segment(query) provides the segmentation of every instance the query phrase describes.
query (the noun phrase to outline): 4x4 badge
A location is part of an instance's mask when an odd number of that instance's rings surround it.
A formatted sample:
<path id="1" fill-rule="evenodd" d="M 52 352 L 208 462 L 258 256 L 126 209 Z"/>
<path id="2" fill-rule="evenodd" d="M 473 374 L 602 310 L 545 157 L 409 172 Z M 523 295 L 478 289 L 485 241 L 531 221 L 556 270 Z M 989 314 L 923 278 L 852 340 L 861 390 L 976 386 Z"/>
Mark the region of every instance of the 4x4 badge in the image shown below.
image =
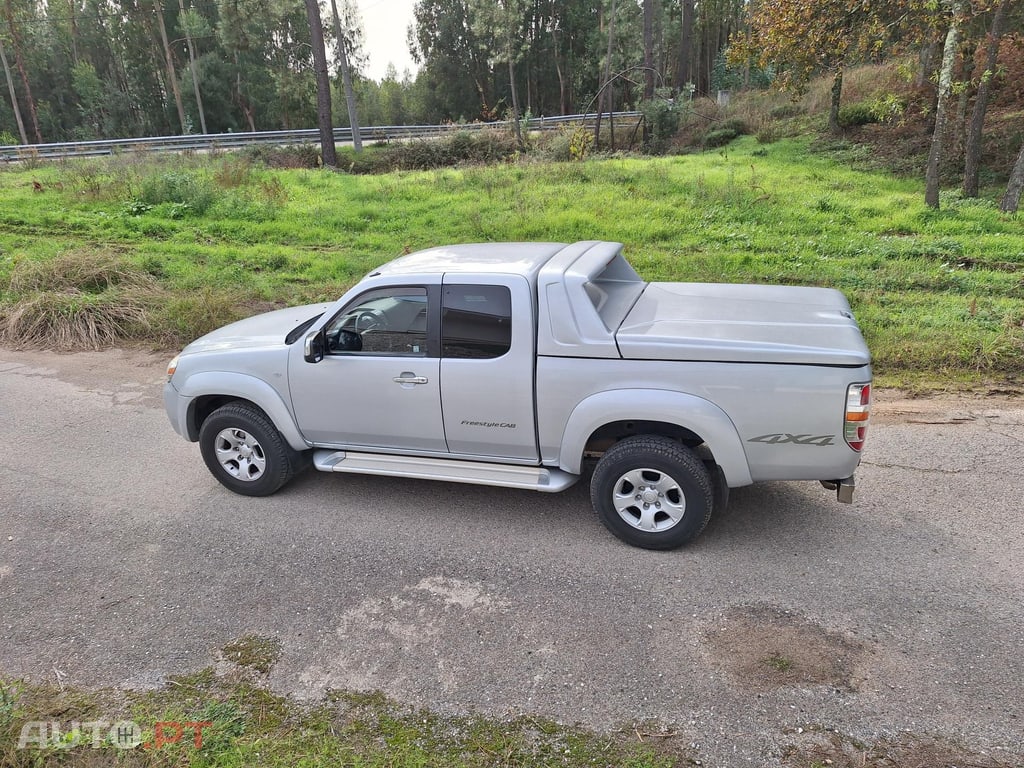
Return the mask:
<path id="1" fill-rule="evenodd" d="M 822 447 L 833 445 L 835 435 L 823 435 L 815 436 L 807 434 L 794 435 L 788 433 L 782 434 L 777 433 L 764 435 L 749 439 L 748 442 L 757 443 L 765 443 L 774 445 L 790 443 L 798 445 L 812 445 Z"/>

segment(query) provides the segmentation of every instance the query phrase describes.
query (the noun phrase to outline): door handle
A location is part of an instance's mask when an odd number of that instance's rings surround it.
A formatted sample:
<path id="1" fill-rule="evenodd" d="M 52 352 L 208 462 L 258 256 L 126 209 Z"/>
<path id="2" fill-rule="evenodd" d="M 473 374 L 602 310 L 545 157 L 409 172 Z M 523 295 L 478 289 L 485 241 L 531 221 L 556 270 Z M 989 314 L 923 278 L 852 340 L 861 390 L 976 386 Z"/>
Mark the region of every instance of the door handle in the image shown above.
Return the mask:
<path id="1" fill-rule="evenodd" d="M 393 381 L 400 384 L 424 384 L 428 383 L 428 378 L 421 376 L 417 376 L 409 374 L 405 374 L 393 378 Z"/>

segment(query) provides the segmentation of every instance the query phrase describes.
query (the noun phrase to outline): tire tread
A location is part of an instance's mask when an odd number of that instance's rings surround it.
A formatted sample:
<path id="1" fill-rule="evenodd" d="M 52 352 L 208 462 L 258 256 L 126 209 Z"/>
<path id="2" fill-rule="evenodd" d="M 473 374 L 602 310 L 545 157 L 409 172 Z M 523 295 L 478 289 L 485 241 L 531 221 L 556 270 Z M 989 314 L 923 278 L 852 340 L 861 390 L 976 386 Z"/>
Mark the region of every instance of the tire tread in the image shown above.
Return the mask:
<path id="1" fill-rule="evenodd" d="M 630 544 L 647 549 L 662 550 L 675 549 L 692 541 L 704 530 L 714 510 L 716 493 L 712 479 L 703 461 L 687 447 L 669 438 L 653 435 L 641 435 L 622 439 L 606 452 L 595 469 L 591 483 L 591 503 L 606 527 L 615 535 Z M 660 534 L 638 531 L 624 523 L 608 502 L 609 482 L 613 482 L 624 472 L 619 466 L 632 460 L 636 466 L 651 463 L 652 458 L 683 470 L 683 476 L 670 472 L 674 480 L 682 486 L 685 482 L 694 483 L 698 498 L 694 499 L 688 490 L 686 494 L 688 511 L 692 501 L 703 501 L 705 511 L 699 519 L 687 521 L 687 514 L 676 526 Z"/>
<path id="2" fill-rule="evenodd" d="M 235 401 L 219 407 L 205 419 L 200 429 L 200 446 L 204 461 L 215 478 L 230 490 L 245 496 L 269 496 L 285 485 L 295 475 L 302 455 L 289 446 L 268 416 L 256 406 L 246 402 Z M 217 461 L 208 445 L 212 435 L 232 426 L 236 426 L 251 432 L 262 432 L 257 436 L 268 462 L 264 476 L 254 481 L 240 481 L 226 473 Z"/>

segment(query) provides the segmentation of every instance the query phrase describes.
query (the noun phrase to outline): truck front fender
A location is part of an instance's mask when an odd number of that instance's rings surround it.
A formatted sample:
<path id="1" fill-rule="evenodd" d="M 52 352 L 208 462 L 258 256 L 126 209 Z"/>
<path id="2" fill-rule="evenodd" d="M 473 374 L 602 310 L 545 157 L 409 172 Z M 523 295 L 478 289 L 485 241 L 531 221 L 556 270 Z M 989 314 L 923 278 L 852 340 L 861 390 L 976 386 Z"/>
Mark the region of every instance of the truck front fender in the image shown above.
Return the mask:
<path id="1" fill-rule="evenodd" d="M 723 473 L 729 488 L 752 484 L 752 480 L 744 448 L 733 422 L 723 410 L 710 401 L 693 395 L 665 390 L 639 389 L 608 390 L 591 396 L 579 403 L 569 416 L 563 433 L 559 457 L 559 468 L 578 475 L 581 470 L 584 449 L 590 436 L 603 425 L 624 421 L 650 421 L 674 425 L 691 431 L 704 441 Z"/>
<path id="2" fill-rule="evenodd" d="M 301 451 L 310 447 L 301 435 L 287 406 L 279 393 L 265 381 L 250 375 L 234 372 L 206 371 L 196 373 L 188 377 L 178 393 L 179 424 L 192 424 L 192 411 L 197 398 L 208 396 L 228 396 L 249 401 L 264 411 L 284 438 L 293 449 Z M 191 440 L 197 439 L 190 428 L 186 436 Z"/>

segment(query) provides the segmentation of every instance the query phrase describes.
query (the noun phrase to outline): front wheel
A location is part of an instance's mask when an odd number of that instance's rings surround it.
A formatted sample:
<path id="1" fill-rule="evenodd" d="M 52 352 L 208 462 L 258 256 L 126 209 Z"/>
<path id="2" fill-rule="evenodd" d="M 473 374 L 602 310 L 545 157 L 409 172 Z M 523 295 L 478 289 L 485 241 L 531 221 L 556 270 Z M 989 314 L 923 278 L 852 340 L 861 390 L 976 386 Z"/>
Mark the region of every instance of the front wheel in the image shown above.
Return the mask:
<path id="1" fill-rule="evenodd" d="M 619 441 L 605 453 L 595 469 L 591 483 L 591 498 L 593 506 L 605 526 L 616 536 L 632 545 L 647 549 L 666 550 L 680 547 L 697 537 L 709 521 L 714 505 L 714 487 L 706 466 L 690 449 L 673 440 L 657 436 L 636 436 Z"/>
<path id="2" fill-rule="evenodd" d="M 236 402 L 223 406 L 212 413 L 202 424 L 199 437 L 200 449 L 207 467 L 219 482 L 234 492 L 249 496 L 266 496 L 274 493 L 290 480 L 301 465 L 301 454 L 288 445 L 268 417 L 259 409 L 246 403 Z"/>

